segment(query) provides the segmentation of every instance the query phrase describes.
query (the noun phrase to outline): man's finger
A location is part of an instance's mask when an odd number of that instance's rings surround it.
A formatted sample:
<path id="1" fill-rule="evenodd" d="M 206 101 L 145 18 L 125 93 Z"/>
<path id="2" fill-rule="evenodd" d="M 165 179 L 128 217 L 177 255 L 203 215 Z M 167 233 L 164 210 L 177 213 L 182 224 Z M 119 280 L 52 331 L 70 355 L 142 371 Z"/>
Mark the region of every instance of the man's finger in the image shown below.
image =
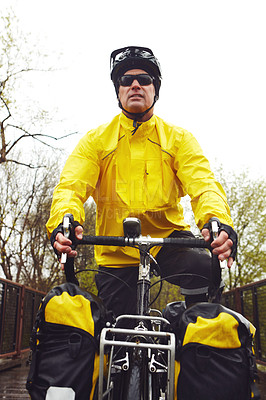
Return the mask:
<path id="1" fill-rule="evenodd" d="M 66 245 L 70 245 L 72 244 L 71 240 L 67 238 L 60 232 L 56 235 L 56 242 L 60 243 L 58 244 Z"/>
<path id="2" fill-rule="evenodd" d="M 203 237 L 205 241 L 209 241 L 210 239 L 210 233 L 208 229 L 203 229 L 202 232 L 201 231 Z"/>
<path id="3" fill-rule="evenodd" d="M 75 235 L 77 239 L 81 240 L 83 236 L 83 230 L 82 225 L 81 227 L 80 225 L 76 227 L 75 230 Z"/>
<path id="4" fill-rule="evenodd" d="M 214 248 L 222 246 L 223 244 L 227 242 L 228 238 L 228 234 L 224 231 L 221 231 L 221 232 L 217 238 L 211 243 L 211 246 Z"/>
<path id="5" fill-rule="evenodd" d="M 228 268 L 231 268 L 233 264 L 234 260 L 232 257 L 229 257 L 227 264 Z"/>

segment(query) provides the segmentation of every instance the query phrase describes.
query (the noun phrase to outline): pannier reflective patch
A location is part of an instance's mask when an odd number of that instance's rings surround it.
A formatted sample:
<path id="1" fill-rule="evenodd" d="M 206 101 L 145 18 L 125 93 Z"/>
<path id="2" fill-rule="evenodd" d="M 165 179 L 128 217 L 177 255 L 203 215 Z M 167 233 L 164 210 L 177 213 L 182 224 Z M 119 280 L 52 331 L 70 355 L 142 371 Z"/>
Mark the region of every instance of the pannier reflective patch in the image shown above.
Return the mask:
<path id="1" fill-rule="evenodd" d="M 75 393 L 73 389 L 72 388 L 60 387 L 50 387 L 47 391 L 47 393 L 45 399 L 46 400 L 75 400 Z"/>

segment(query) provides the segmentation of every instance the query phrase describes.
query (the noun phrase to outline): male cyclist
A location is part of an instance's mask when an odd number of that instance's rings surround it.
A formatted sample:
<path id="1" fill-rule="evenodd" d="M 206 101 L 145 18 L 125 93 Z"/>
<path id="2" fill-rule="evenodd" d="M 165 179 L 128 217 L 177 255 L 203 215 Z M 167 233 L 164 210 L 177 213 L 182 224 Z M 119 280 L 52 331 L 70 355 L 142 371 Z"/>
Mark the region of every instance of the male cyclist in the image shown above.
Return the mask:
<path id="1" fill-rule="evenodd" d="M 59 184 L 55 188 L 50 218 L 47 224 L 48 233 L 55 251 L 59 257 L 63 252 L 72 258 L 78 253 L 70 247 L 71 241 L 62 235 L 62 218 L 65 213 L 72 213 L 76 222 L 75 234 L 78 239 L 82 237 L 84 217 L 83 205 L 90 195 L 97 204 L 96 235 L 123 236 L 123 219 L 130 216 L 140 218 L 142 227 L 142 234 L 154 237 L 191 237 L 190 226 L 185 222 L 180 199 L 187 194 L 189 195 L 196 222 L 206 241 L 210 239 L 208 221 L 212 216 L 218 217 L 222 224 L 219 236 L 213 243 L 214 253 L 218 255 L 220 260 L 228 259 L 228 267 L 232 265 L 236 249 L 236 235 L 233 229 L 229 209 L 224 191 L 211 172 L 209 164 L 195 138 L 186 130 L 169 124 L 154 114 L 154 106 L 159 97 L 161 81 L 161 71 L 159 63 L 150 49 L 132 46 L 116 50 L 111 55 L 111 76 L 122 113 L 115 117 L 110 123 L 89 131 L 80 141 L 68 159 L 61 175 Z M 136 305 L 136 284 L 138 273 L 138 250 L 128 247 L 96 246 L 95 255 L 100 271 L 107 271 L 113 274 L 114 278 L 103 273 L 96 276 L 96 282 L 100 297 L 116 316 L 122 313 L 134 313 Z M 200 301 L 206 301 L 210 271 L 211 259 L 205 250 L 191 249 L 178 249 L 174 248 L 154 248 L 152 253 L 159 263 L 163 276 L 182 274 L 169 280 L 179 285 L 188 305 Z M 121 283 L 121 279 L 127 282 L 131 289 Z M 191 272 L 198 276 L 191 277 Z"/>

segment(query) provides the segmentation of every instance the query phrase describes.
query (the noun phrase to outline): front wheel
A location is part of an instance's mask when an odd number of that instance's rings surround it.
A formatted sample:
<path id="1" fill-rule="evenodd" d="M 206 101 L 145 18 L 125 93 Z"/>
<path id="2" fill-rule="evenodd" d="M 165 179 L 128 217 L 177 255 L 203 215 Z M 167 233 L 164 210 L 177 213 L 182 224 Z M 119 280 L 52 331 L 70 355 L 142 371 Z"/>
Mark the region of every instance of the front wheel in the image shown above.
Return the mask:
<path id="1" fill-rule="evenodd" d="M 136 357 L 136 354 L 132 357 L 129 370 L 128 370 L 124 379 L 123 386 L 123 400 L 157 400 L 160 398 L 159 391 L 160 393 L 156 375 L 152 374 L 148 371 L 148 364 L 147 355 L 141 352 L 140 351 Z"/>
<path id="2" fill-rule="evenodd" d="M 123 399 L 128 400 L 147 400 L 144 396 L 144 392 L 146 392 L 145 387 L 144 388 L 145 383 L 143 381 L 142 366 L 138 363 L 134 362 L 127 373 L 124 384 L 123 393 Z"/>

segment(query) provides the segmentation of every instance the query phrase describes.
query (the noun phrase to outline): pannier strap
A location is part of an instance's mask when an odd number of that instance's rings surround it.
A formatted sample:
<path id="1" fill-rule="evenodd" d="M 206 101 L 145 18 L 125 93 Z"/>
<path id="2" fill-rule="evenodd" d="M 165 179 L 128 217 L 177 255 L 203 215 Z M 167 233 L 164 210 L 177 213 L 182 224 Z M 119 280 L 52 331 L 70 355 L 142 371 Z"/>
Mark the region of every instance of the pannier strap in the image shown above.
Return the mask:
<path id="1" fill-rule="evenodd" d="M 260 393 L 256 384 L 256 380 L 258 380 L 258 373 L 256 363 L 255 356 L 250 348 L 247 346 L 248 357 L 250 374 L 250 384 L 252 400 L 261 400 Z"/>
<path id="2" fill-rule="evenodd" d="M 36 369 L 36 362 L 38 349 L 37 348 L 37 333 L 38 333 L 41 322 L 42 316 L 43 300 L 42 300 L 38 311 L 36 316 L 35 321 L 30 338 L 30 352 L 28 360 L 31 366 L 27 379 L 26 386 L 27 390 L 29 390 L 32 384 Z"/>

